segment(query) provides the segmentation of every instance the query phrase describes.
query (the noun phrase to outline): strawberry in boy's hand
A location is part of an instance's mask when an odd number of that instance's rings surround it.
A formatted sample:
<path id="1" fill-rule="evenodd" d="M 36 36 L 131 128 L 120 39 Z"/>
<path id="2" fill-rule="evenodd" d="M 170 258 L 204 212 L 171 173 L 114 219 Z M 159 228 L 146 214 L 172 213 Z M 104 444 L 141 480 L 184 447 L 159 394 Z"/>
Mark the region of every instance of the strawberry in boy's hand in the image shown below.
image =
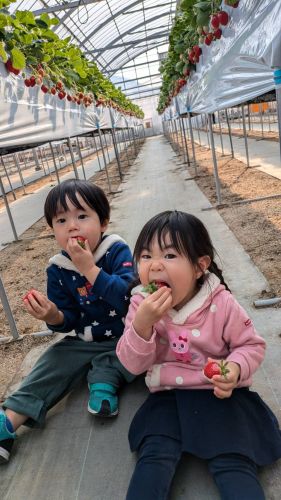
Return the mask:
<path id="1" fill-rule="evenodd" d="M 209 360 L 205 366 L 203 371 L 205 376 L 210 379 L 215 375 L 222 375 L 226 379 L 229 372 L 229 370 L 227 367 L 228 362 L 224 362 L 223 360 L 219 361 Z"/>
<path id="2" fill-rule="evenodd" d="M 78 244 L 79 244 L 81 248 L 85 249 L 86 248 L 85 243 L 86 238 L 83 237 L 83 236 L 79 236 L 74 239 L 76 239 Z"/>
<path id="3" fill-rule="evenodd" d="M 29 300 L 30 296 L 35 298 L 33 294 L 34 289 L 31 289 L 23 296 L 22 301 L 27 300 Z"/>

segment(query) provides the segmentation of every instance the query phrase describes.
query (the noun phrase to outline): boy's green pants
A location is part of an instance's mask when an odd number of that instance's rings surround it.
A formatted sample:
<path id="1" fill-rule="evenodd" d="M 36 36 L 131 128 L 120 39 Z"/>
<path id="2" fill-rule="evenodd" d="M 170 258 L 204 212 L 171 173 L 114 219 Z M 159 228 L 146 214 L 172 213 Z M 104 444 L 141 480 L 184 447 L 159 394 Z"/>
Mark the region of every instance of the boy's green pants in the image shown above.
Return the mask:
<path id="1" fill-rule="evenodd" d="M 8 408 L 16 412 L 30 417 L 25 424 L 31 426 L 36 424 L 43 425 L 47 411 L 51 408 L 76 386 L 83 378 L 87 378 L 88 383 L 108 383 L 119 389 L 126 382 L 131 382 L 135 377 L 122 366 L 116 355 L 116 346 L 118 339 L 99 342 L 87 342 L 68 335 L 62 340 L 50 347 L 39 359 L 30 373 L 24 380 L 19 389 L 6 399 L 3 405 L 4 409 Z"/>

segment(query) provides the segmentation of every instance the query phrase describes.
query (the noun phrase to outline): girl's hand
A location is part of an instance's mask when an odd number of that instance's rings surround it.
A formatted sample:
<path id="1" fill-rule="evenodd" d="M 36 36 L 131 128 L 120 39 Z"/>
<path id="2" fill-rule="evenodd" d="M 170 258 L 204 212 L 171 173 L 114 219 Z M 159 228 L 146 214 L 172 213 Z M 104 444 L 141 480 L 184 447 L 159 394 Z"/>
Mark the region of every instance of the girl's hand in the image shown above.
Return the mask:
<path id="1" fill-rule="evenodd" d="M 163 286 L 143 300 L 137 310 L 133 324 L 135 330 L 143 339 L 148 340 L 151 338 L 153 330 L 153 324 L 160 320 L 163 316 L 172 306 L 172 300 L 171 289 L 165 286 Z"/>
<path id="2" fill-rule="evenodd" d="M 34 289 L 28 293 L 27 293 L 23 299 L 23 303 L 26 310 L 30 314 L 37 319 L 42 320 L 51 325 L 57 325 L 62 324 L 64 320 L 64 316 L 62 312 L 58 310 L 57 306 L 44 295 L 40 292 Z"/>
<path id="3" fill-rule="evenodd" d="M 214 385 L 214 392 L 215 396 L 221 399 L 228 398 L 232 395 L 232 392 L 237 386 L 240 375 L 240 365 L 234 362 L 227 362 L 227 367 L 229 371 L 225 377 L 221 375 L 214 375 L 211 380 Z"/>

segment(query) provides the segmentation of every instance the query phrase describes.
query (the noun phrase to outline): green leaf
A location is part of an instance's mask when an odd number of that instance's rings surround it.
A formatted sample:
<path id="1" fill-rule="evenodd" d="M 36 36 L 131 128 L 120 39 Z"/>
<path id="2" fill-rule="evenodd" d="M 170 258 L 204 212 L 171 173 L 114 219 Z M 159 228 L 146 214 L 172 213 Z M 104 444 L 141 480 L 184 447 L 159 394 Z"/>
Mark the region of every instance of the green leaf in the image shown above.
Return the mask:
<path id="1" fill-rule="evenodd" d="M 13 48 L 11 51 L 11 58 L 13 66 L 16 69 L 22 69 L 25 67 L 26 63 L 26 59 L 22 51 L 16 48 Z"/>
<path id="2" fill-rule="evenodd" d="M 50 26 L 42 20 L 40 19 L 36 19 L 35 21 L 37 26 L 43 29 L 46 29 Z"/>
<path id="3" fill-rule="evenodd" d="M 39 21 L 40 20 L 44 23 L 45 23 L 48 28 L 50 25 L 50 18 L 48 14 L 47 13 L 43 13 L 43 15 L 42 13 L 40 17 Z M 38 21 L 37 18 L 36 21 Z"/>
<path id="4" fill-rule="evenodd" d="M 16 11 L 15 17 L 17 21 L 22 24 L 31 25 L 35 26 L 35 19 L 33 13 L 29 11 Z"/>
<path id="5" fill-rule="evenodd" d="M 5 64 L 6 61 L 7 63 L 8 57 L 8 56 L 5 50 L 5 46 L 4 42 L 0 42 L 0 56 Z"/>

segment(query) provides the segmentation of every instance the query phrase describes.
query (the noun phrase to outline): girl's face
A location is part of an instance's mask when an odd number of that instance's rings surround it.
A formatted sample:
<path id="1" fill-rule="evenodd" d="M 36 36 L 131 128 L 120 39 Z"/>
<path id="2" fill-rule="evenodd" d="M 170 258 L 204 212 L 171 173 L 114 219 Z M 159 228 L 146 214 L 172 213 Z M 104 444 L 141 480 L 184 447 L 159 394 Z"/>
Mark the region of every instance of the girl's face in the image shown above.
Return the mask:
<path id="1" fill-rule="evenodd" d="M 101 234 L 107 229 L 108 221 L 102 225 L 100 222 L 99 217 L 95 210 L 89 207 L 78 193 L 76 193 L 77 199 L 83 208 L 82 210 L 78 208 L 68 199 L 66 200 L 68 209 L 65 212 L 63 208 L 59 209 L 56 215 L 52 220 L 54 235 L 61 249 L 66 250 L 67 243 L 70 238 L 76 238 L 77 236 L 81 236 L 88 240 L 92 253 L 97 247 L 101 238 Z"/>
<path id="2" fill-rule="evenodd" d="M 198 264 L 194 265 L 185 255 L 179 253 L 173 246 L 168 235 L 163 243 L 161 250 L 157 238 L 152 239 L 151 248 L 142 250 L 138 266 L 138 270 L 141 283 L 145 286 L 152 282 L 160 284 L 165 284 L 172 289 L 172 308 L 181 309 L 197 292 L 197 280 L 208 267 L 210 260 L 208 256 L 202 257 L 198 259 Z"/>

